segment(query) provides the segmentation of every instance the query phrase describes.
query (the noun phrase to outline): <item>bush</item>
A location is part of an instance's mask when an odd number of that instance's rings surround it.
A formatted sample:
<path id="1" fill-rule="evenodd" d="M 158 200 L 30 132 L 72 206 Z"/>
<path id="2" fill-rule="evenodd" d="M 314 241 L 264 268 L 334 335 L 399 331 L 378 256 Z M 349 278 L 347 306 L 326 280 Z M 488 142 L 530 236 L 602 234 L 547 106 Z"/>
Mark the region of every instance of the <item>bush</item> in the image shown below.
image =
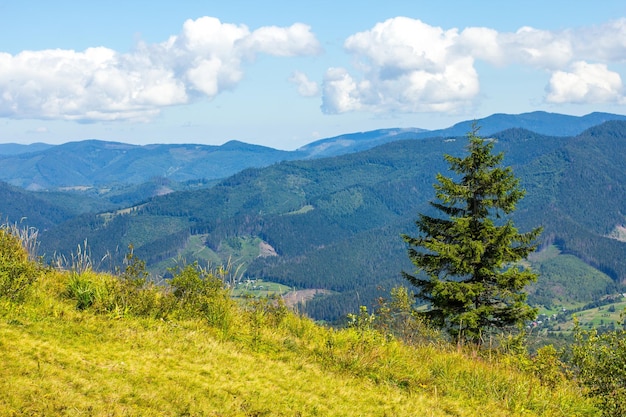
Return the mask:
<path id="1" fill-rule="evenodd" d="M 173 294 L 176 300 L 179 313 L 184 317 L 203 317 L 212 326 L 221 330 L 224 335 L 228 334 L 234 317 L 234 303 L 231 299 L 229 291 L 225 287 L 224 282 L 212 272 L 199 267 L 197 263 L 175 268 L 171 271 L 174 276 L 169 282 Z"/>
<path id="2" fill-rule="evenodd" d="M 272 296 L 250 299 L 246 306 L 245 310 L 247 322 L 249 323 L 251 336 L 251 343 L 253 348 L 258 351 L 261 345 L 262 334 L 264 329 L 271 328 L 278 328 L 288 314 L 288 310 L 282 298 L 276 295 Z"/>
<path id="3" fill-rule="evenodd" d="M 419 314 L 415 307 L 415 295 L 405 287 L 399 286 L 391 289 L 390 293 L 391 299 L 378 298 L 378 307 L 373 325 L 378 330 L 383 334 L 395 337 L 410 345 L 439 344 L 444 342 L 443 334 L 439 330 L 432 327 L 421 314 Z"/>
<path id="4" fill-rule="evenodd" d="M 597 399 L 605 417 L 622 417 L 626 415 L 626 330 L 622 329 L 599 334 L 596 329 L 582 330 L 576 321 L 575 335 L 576 342 L 572 349 L 572 360 L 577 369 L 577 374 L 581 381 L 589 390 L 589 394 Z"/>
<path id="5" fill-rule="evenodd" d="M 33 282 L 36 281 L 40 273 L 39 265 L 29 259 L 29 254 L 23 246 L 20 237 L 14 234 L 5 226 L 0 229 L 0 297 L 5 297 L 13 301 L 21 301 L 24 297 Z"/>
<path id="6" fill-rule="evenodd" d="M 76 302 L 76 309 L 81 310 L 89 309 L 97 313 L 110 315 L 117 318 L 129 316 L 143 317 L 164 318 L 170 315 L 175 305 L 173 297 L 162 288 L 153 284 L 143 284 L 139 285 L 137 281 L 125 279 L 113 275 L 88 270 L 81 272 L 71 271 L 65 290 L 64 295 Z"/>
<path id="7" fill-rule="evenodd" d="M 71 272 L 70 278 L 67 285 L 66 294 L 67 297 L 76 301 L 76 308 L 79 310 L 84 310 L 93 306 L 96 301 L 96 294 L 97 292 L 95 283 L 87 277 L 87 273 L 83 273 Z M 100 298 L 102 298 L 102 291 L 99 290 Z"/>
<path id="8" fill-rule="evenodd" d="M 538 349 L 536 354 L 532 359 L 530 369 L 534 375 L 538 377 L 543 384 L 551 388 L 554 388 L 564 381 L 565 378 L 564 365 L 559 358 L 559 354 L 553 345 L 547 345 Z"/>

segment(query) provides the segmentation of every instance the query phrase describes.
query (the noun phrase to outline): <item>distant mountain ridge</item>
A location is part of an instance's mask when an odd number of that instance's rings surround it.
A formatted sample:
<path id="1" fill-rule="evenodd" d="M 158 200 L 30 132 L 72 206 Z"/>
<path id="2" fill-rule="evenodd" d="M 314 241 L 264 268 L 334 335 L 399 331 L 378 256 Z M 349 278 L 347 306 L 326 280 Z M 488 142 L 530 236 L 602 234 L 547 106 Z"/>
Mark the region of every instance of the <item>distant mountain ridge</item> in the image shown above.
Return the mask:
<path id="1" fill-rule="evenodd" d="M 35 143 L 26 145 L 24 144 L 10 143 L 4 144 L 0 143 L 0 155 L 15 155 L 25 153 L 29 153 L 41 151 L 45 150 L 54 146 L 56 146 L 44 143 Z"/>
<path id="2" fill-rule="evenodd" d="M 399 140 L 465 136 L 474 121 L 465 121 L 445 129 L 429 131 L 417 128 L 393 128 L 346 134 L 313 142 L 294 151 L 285 151 L 233 140 L 220 146 L 193 144 L 165 144 L 137 145 L 93 139 L 56 145 L 36 144 L 30 145 L 0 144 L 0 181 L 29 190 L 48 190 L 62 187 L 91 186 L 117 184 L 141 184 L 155 178 L 166 178 L 172 181 L 181 182 L 200 179 L 211 180 L 225 178 L 247 168 L 265 167 L 281 161 L 312 159 L 337 156 L 366 150 L 387 143 Z M 593 126 L 609 120 L 626 120 L 626 116 L 606 113 L 593 113 L 580 117 L 540 111 L 515 115 L 496 114 L 475 121 L 481 127 L 481 135 L 488 135 L 511 128 L 523 128 L 542 135 L 559 136 L 574 136 Z"/>
<path id="3" fill-rule="evenodd" d="M 538 134 L 552 136 L 574 136 L 594 126 L 610 120 L 626 120 L 626 115 L 621 115 L 597 112 L 582 116 L 575 116 L 538 111 L 514 115 L 499 113 L 480 119 L 460 122 L 448 128 L 435 130 L 430 130 L 411 128 L 382 129 L 369 132 L 347 134 L 315 141 L 298 149 L 316 157 L 335 156 L 347 153 L 364 150 L 389 142 L 406 139 L 420 139 L 436 137 L 456 137 L 463 136 L 471 130 L 471 126 L 475 123 L 480 127 L 480 135 L 489 135 L 513 128 L 521 128 Z"/>
<path id="4" fill-rule="evenodd" d="M 51 147 L 39 152 L 0 156 L 0 180 L 33 191 L 63 187 L 108 185 L 113 184 L 140 184 L 157 177 L 161 177 L 180 182 L 199 179 L 209 179 L 224 178 L 245 168 L 266 166 L 279 161 L 294 158 L 292 153 L 261 146 L 232 141 L 220 146 L 188 144 L 156 144 L 143 146 L 96 140 L 77 141 Z"/>
<path id="5" fill-rule="evenodd" d="M 551 136 L 575 136 L 592 127 L 613 120 L 626 120 L 626 115 L 621 115 L 599 112 L 595 112 L 582 116 L 575 116 L 538 111 L 515 115 L 498 113 L 476 121 L 482 135 L 489 135 L 512 128 L 522 128 L 539 134 Z M 429 131 L 429 136 L 462 136 L 470 130 L 473 121 L 464 121 L 445 129 Z M 422 132 L 421 137 L 425 137 Z"/>
<path id="6" fill-rule="evenodd" d="M 382 144 L 409 137 L 417 138 L 421 134 L 428 136 L 430 132 L 426 129 L 412 128 L 391 128 L 389 129 L 380 129 L 372 131 L 345 134 L 316 141 L 299 148 L 298 151 L 307 154 L 307 158 L 316 158 L 321 157 L 336 156 L 347 153 L 356 152 L 369 149 Z"/>
<path id="7" fill-rule="evenodd" d="M 175 192 L 145 200 L 128 210 L 116 210 L 99 214 L 84 214 L 50 228 L 41 235 L 42 253 L 69 253 L 87 239 L 96 259 L 132 244 L 138 257 L 155 269 L 183 254 L 202 261 L 226 262 L 230 253 L 236 261 L 247 255 L 245 276 L 280 283 L 295 288 L 332 290 L 332 295 L 316 297 L 306 304 L 306 313 L 317 318 L 334 320 L 359 307 L 358 303 L 373 303 L 381 290 L 398 284 L 400 270 L 411 271 L 401 233 L 413 234 L 416 215 L 430 210 L 428 202 L 434 195 L 433 184 L 435 175 L 448 169 L 443 154 L 462 155 L 467 142 L 462 136 L 454 138 L 446 137 L 393 141 L 368 150 L 330 158 L 288 161 L 261 168 L 246 169 L 209 187 L 190 191 Z M 495 133 L 496 149 L 505 153 L 504 164 L 512 167 L 527 192 L 515 213 L 516 224 L 522 232 L 543 225 L 542 246 L 556 246 L 563 254 L 572 255 L 610 277 L 598 291 L 612 291 L 612 285 L 626 285 L 626 243 L 617 234 L 626 223 L 626 153 L 626 121 L 609 121 L 574 136 L 545 136 L 518 127 Z M 272 248 L 274 256 L 255 256 L 248 245 L 256 240 Z M 533 297 L 551 298 L 542 287 Z"/>

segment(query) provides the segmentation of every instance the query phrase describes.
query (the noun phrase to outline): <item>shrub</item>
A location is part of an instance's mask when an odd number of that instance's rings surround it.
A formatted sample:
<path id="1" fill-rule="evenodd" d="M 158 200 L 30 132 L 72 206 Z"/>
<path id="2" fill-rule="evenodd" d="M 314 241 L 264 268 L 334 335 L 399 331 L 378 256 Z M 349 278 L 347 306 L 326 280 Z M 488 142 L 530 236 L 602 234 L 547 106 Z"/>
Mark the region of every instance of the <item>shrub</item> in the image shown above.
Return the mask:
<path id="1" fill-rule="evenodd" d="M 134 256 L 133 246 L 129 244 L 129 251 L 125 257 L 125 267 L 122 272 L 118 269 L 119 278 L 116 282 L 114 296 L 114 301 L 117 312 L 124 314 L 130 314 L 138 316 L 148 316 L 158 318 L 165 318 L 170 314 L 173 308 L 173 302 L 172 297 L 159 286 L 148 282 L 149 274 L 146 269 L 146 262 Z"/>
<path id="2" fill-rule="evenodd" d="M 386 335 L 395 337 L 410 345 L 436 344 L 440 344 L 444 342 L 443 334 L 438 330 L 432 327 L 421 314 L 419 314 L 415 307 L 415 295 L 405 287 L 401 286 L 392 288 L 390 292 L 391 299 L 379 298 L 378 303 L 375 320 L 372 319 L 373 326 L 382 333 Z"/>
<path id="3" fill-rule="evenodd" d="M 75 301 L 77 310 L 84 310 L 89 309 L 96 313 L 107 314 L 117 318 L 131 316 L 142 317 L 165 318 L 170 315 L 175 306 L 173 296 L 165 291 L 163 287 L 152 284 L 144 284 L 139 286 L 136 281 L 131 281 L 112 275 L 89 270 L 81 272 L 71 271 L 64 293 L 66 297 Z"/>
<path id="4" fill-rule="evenodd" d="M 578 376 L 582 382 L 589 390 L 589 394 L 597 399 L 605 417 L 621 417 L 626 415 L 626 330 L 622 329 L 599 334 L 596 329 L 586 330 L 581 329 L 577 321 L 576 323 L 575 334 L 576 342 L 572 348 L 572 360 L 577 369 Z"/>
<path id="5" fill-rule="evenodd" d="M 5 297 L 13 301 L 20 301 L 23 299 L 31 285 L 38 277 L 40 273 L 40 269 L 38 264 L 30 260 L 28 252 L 23 246 L 20 237 L 11 232 L 7 227 L 0 227 L 0 297 Z"/>
<path id="6" fill-rule="evenodd" d="M 283 299 L 279 296 L 274 295 L 269 297 L 254 298 L 249 301 L 246 306 L 246 317 L 250 327 L 252 347 L 258 351 L 261 344 L 261 337 L 264 329 L 270 328 L 274 329 L 281 325 L 283 321 L 288 315 L 288 310 Z"/>
<path id="7" fill-rule="evenodd" d="M 559 354 L 553 345 L 547 345 L 538 349 L 536 354 L 532 359 L 530 370 L 538 377 L 543 384 L 551 388 L 554 388 L 563 381 L 565 377 L 564 368 L 565 366 L 559 358 Z"/>
<path id="8" fill-rule="evenodd" d="M 76 308 L 79 310 L 84 310 L 91 307 L 96 301 L 96 287 L 93 281 L 88 279 L 85 273 L 71 272 L 70 278 L 67 285 L 66 294 L 67 297 L 76 301 Z"/>
<path id="9" fill-rule="evenodd" d="M 230 293 L 225 287 L 223 281 L 210 271 L 199 267 L 197 263 L 175 268 L 171 271 L 174 276 L 169 283 L 176 301 L 179 313 L 185 317 L 203 317 L 212 326 L 221 330 L 224 335 L 228 334 L 233 320 L 235 304 L 230 297 Z"/>

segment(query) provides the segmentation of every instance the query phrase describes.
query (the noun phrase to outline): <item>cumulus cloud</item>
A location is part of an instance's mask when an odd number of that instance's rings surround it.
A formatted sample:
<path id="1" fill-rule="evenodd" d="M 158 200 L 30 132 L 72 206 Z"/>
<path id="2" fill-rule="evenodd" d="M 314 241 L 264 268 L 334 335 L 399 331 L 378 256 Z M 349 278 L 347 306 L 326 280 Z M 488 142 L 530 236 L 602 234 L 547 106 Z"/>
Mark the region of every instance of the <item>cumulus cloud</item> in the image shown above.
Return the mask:
<path id="1" fill-rule="evenodd" d="M 583 103 L 624 102 L 624 91 L 621 78 L 619 74 L 608 70 L 605 64 L 590 64 L 581 61 L 573 64 L 571 71 L 557 71 L 553 73 L 549 83 L 548 93 L 546 100 L 552 103 Z"/>
<path id="2" fill-rule="evenodd" d="M 454 53 L 453 48 L 459 36 L 456 29 L 446 31 L 440 28 L 430 26 L 418 20 L 400 17 L 377 24 L 372 30 L 355 34 L 347 39 L 344 45 L 346 50 L 355 56 L 357 68 L 364 74 L 359 81 L 342 68 L 332 68 L 327 71 L 324 81 L 323 111 L 327 113 L 340 113 L 354 110 L 415 112 L 422 111 L 452 111 L 464 105 L 478 93 L 478 77 L 473 65 L 473 59 L 470 55 Z"/>
<path id="3" fill-rule="evenodd" d="M 514 32 L 499 32 L 491 28 L 475 27 L 445 29 L 429 25 L 419 20 L 402 17 L 397 17 L 375 25 L 372 29 L 352 35 L 344 43 L 344 49 L 354 57 L 354 68 L 350 71 L 344 68 L 330 68 L 324 77 L 322 110 L 326 113 L 340 113 L 352 111 L 393 112 L 455 111 L 472 104 L 480 92 L 479 78 L 474 63 L 479 60 L 500 68 L 510 65 L 519 65 L 551 73 L 546 100 L 553 103 L 576 102 L 608 102 L 623 101 L 623 90 L 619 74 L 608 69 L 607 65 L 626 61 L 626 18 L 613 21 L 598 26 L 558 31 L 548 31 L 525 26 Z"/>
<path id="4" fill-rule="evenodd" d="M 609 21 L 601 25 L 581 28 L 575 31 L 567 31 L 564 33 L 572 37 L 576 55 L 578 59 L 585 60 L 591 60 L 607 62 L 622 62 L 626 61 L 626 18 Z"/>
<path id="5" fill-rule="evenodd" d="M 256 30 L 241 41 L 243 48 L 248 51 L 256 53 L 261 52 L 272 55 L 285 57 L 303 55 L 313 55 L 320 52 L 320 45 L 310 31 L 310 27 L 301 23 L 297 23 L 287 28 L 283 28 L 274 26 L 263 27 Z"/>
<path id="6" fill-rule="evenodd" d="M 295 71 L 289 79 L 289 81 L 297 86 L 297 90 L 300 95 L 304 97 L 313 97 L 318 95 L 320 91 L 319 86 L 316 82 L 310 81 L 306 74 L 299 71 Z"/>
<path id="7" fill-rule="evenodd" d="M 597 26 L 557 31 L 542 30 L 530 27 L 523 27 L 514 32 L 507 32 L 499 33 L 493 29 L 477 27 L 466 28 L 461 32 L 458 47 L 460 52 L 467 52 L 476 58 L 498 65 L 521 64 L 549 70 L 559 70 L 575 61 L 626 62 L 626 17 Z"/>
<path id="8" fill-rule="evenodd" d="M 212 98 L 225 90 L 234 88 L 243 77 L 242 63 L 252 61 L 259 53 L 282 57 L 316 54 L 322 49 L 308 26 L 298 23 L 288 27 L 263 27 L 251 32 L 246 26 L 223 23 L 213 17 L 204 17 L 186 21 L 180 33 L 161 43 L 149 45 L 142 43 L 129 53 L 121 53 L 104 47 L 90 48 L 84 51 L 60 50 L 24 51 L 15 55 L 0 52 L 0 116 L 18 118 L 59 119 L 85 121 L 131 119 L 146 120 L 158 113 L 162 107 L 187 103 L 198 97 Z"/>
<path id="9" fill-rule="evenodd" d="M 543 30 L 539 30 L 531 27 L 523 27 L 512 33 L 499 33 L 489 28 L 467 28 L 461 32 L 457 46 L 457 53 L 467 53 L 477 58 L 498 66 L 518 64 L 539 68 L 557 68 L 568 63 L 572 58 L 574 51 L 570 36 Z"/>

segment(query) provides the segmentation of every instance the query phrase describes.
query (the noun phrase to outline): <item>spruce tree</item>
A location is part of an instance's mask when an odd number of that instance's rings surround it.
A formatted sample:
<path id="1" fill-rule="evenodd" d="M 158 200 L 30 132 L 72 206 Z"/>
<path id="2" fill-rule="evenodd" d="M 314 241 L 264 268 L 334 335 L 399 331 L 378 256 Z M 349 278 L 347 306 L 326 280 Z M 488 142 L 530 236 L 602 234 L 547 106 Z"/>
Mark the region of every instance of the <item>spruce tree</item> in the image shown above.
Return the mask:
<path id="1" fill-rule="evenodd" d="M 426 315 L 437 325 L 445 329 L 452 335 L 478 343 L 486 331 L 500 329 L 534 319 L 538 312 L 526 303 L 525 285 L 537 280 L 537 275 L 518 262 L 536 249 L 534 241 L 541 232 L 541 227 L 526 233 L 519 233 L 510 216 L 524 193 L 510 167 L 500 167 L 504 154 L 493 154 L 494 141 L 478 137 L 478 128 L 474 125 L 468 136 L 468 155 L 463 158 L 445 155 L 451 171 L 456 174 L 453 178 L 438 174 L 434 186 L 437 199 L 429 203 L 439 212 L 439 216 L 419 215 L 416 225 L 420 233 L 418 237 L 402 236 L 408 244 L 408 256 L 417 269 L 414 275 L 403 272 L 404 277 L 417 288 L 416 296 L 430 305 Z"/>

